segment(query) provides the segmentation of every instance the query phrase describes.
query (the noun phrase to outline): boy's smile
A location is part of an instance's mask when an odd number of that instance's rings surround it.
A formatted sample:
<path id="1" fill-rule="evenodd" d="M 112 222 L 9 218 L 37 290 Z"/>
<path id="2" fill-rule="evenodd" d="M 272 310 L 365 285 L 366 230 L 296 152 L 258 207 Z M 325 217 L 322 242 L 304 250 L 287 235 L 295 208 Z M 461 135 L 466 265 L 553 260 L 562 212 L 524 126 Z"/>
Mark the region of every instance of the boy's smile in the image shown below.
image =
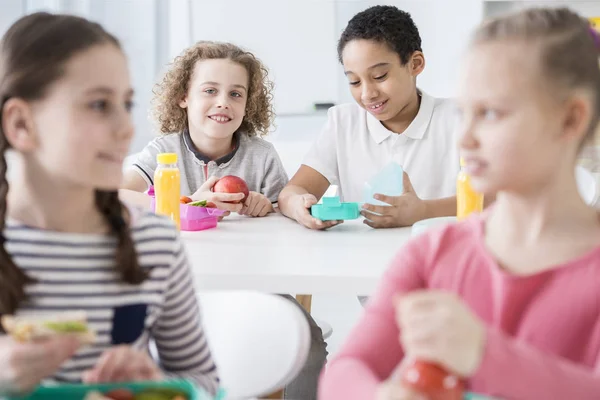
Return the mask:
<path id="1" fill-rule="evenodd" d="M 342 59 L 344 68 L 350 87 L 351 94 L 357 103 L 380 121 L 389 129 L 400 134 L 410 123 L 418 110 L 418 103 L 416 84 L 416 77 L 422 70 L 424 64 L 415 64 L 413 58 L 404 64 L 397 53 L 390 49 L 388 45 L 373 40 L 357 39 L 347 43 L 343 51 Z"/>

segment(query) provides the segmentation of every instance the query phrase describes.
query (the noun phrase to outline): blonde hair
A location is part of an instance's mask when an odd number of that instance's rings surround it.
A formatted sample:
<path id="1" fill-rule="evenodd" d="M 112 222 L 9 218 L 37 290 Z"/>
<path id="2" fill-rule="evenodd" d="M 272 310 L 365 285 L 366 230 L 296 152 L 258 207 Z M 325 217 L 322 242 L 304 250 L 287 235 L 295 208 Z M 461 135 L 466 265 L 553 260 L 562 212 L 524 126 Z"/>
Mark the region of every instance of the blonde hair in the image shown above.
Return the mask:
<path id="1" fill-rule="evenodd" d="M 161 81 L 155 85 L 152 114 L 162 134 L 181 132 L 188 128 L 188 122 L 187 109 L 179 107 L 179 103 L 187 94 L 195 65 L 198 61 L 210 59 L 227 59 L 239 64 L 247 70 L 249 78 L 248 98 L 246 108 L 246 113 L 239 130 L 249 136 L 263 136 L 267 135 L 274 119 L 273 103 L 273 84 L 268 77 L 268 71 L 264 64 L 252 54 L 233 44 L 207 41 L 200 41 L 183 52 L 180 56 L 176 57 Z"/>
<path id="2" fill-rule="evenodd" d="M 593 108 L 589 129 L 584 140 L 586 142 L 594 137 L 600 116 L 600 71 L 598 57 L 598 47 L 600 40 L 588 21 L 567 8 L 532 8 L 517 13 L 493 19 L 485 23 L 476 31 L 472 41 L 474 45 L 491 41 L 510 40 L 519 40 L 534 44 L 540 52 L 534 53 L 529 53 L 523 57 L 539 56 L 542 74 L 548 85 L 554 85 L 560 94 L 567 94 L 575 90 L 585 90 L 592 96 Z"/>

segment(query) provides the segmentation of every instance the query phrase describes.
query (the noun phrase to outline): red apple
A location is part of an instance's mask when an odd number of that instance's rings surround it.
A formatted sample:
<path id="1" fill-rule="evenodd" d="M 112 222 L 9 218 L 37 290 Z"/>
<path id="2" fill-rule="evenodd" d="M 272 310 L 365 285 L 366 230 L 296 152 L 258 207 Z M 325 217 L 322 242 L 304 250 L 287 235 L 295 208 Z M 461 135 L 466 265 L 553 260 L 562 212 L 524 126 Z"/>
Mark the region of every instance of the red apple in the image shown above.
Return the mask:
<path id="1" fill-rule="evenodd" d="M 213 192 L 226 193 L 244 193 L 244 198 L 240 201 L 235 201 L 232 203 L 237 203 L 245 201 L 249 194 L 249 190 L 246 182 L 242 179 L 236 176 L 229 175 L 221 178 L 216 182 L 213 188 Z"/>
<path id="2" fill-rule="evenodd" d="M 402 378 L 402 382 L 410 388 L 428 396 L 432 400 L 462 400 L 466 382 L 446 371 L 437 364 L 416 360 L 409 364 L 403 372 Z"/>

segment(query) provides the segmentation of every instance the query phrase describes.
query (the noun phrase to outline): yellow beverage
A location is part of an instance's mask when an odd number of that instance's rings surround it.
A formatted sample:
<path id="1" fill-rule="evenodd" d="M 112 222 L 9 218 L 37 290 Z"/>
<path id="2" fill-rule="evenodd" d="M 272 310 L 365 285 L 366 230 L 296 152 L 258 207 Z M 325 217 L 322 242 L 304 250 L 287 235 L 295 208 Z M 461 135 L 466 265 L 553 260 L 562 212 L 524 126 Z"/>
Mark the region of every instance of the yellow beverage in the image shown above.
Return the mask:
<path id="1" fill-rule="evenodd" d="M 600 17 L 590 17 L 588 19 L 592 28 L 596 30 L 596 31 L 600 33 Z"/>
<path id="2" fill-rule="evenodd" d="M 180 172 L 177 166 L 177 154 L 171 153 L 163 153 L 157 155 L 158 165 L 154 175 L 155 205 L 155 213 L 169 217 L 180 229 Z"/>
<path id="3" fill-rule="evenodd" d="M 461 158 L 460 162 L 462 166 L 457 178 L 457 218 L 459 221 L 464 219 L 474 212 L 480 212 L 483 210 L 484 202 L 484 195 L 476 192 L 471 188 L 470 178 L 463 168 L 464 166 L 464 162 Z"/>

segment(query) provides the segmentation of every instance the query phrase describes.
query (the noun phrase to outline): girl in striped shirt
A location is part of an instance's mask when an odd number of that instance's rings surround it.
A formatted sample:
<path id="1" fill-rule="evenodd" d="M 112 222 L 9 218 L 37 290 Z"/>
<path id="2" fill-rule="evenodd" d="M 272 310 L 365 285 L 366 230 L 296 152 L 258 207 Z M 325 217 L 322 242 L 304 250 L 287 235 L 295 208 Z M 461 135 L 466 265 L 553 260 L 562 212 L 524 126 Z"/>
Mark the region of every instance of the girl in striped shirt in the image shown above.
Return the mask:
<path id="1" fill-rule="evenodd" d="M 0 335 L 0 393 L 27 391 L 47 378 L 61 382 L 106 382 L 162 379 L 173 377 L 190 379 L 211 392 L 215 392 L 218 382 L 216 370 L 202 327 L 190 269 L 175 227 L 162 217 L 122 206 L 117 191 L 122 179 L 122 164 L 134 132 L 130 112 L 133 98 L 126 58 L 117 40 L 100 26 L 79 17 L 37 13 L 23 17 L 8 30 L 0 44 L 0 164 L 0 314 L 28 315 L 77 309 L 86 311 L 90 327 L 98 333 L 96 343 L 83 347 L 74 338 L 62 337 L 27 343 L 16 343 L 6 335 Z M 5 154 L 10 148 L 15 154 L 15 175 L 9 191 Z M 153 360 L 148 351 L 150 340 L 156 343 L 159 361 Z"/>

